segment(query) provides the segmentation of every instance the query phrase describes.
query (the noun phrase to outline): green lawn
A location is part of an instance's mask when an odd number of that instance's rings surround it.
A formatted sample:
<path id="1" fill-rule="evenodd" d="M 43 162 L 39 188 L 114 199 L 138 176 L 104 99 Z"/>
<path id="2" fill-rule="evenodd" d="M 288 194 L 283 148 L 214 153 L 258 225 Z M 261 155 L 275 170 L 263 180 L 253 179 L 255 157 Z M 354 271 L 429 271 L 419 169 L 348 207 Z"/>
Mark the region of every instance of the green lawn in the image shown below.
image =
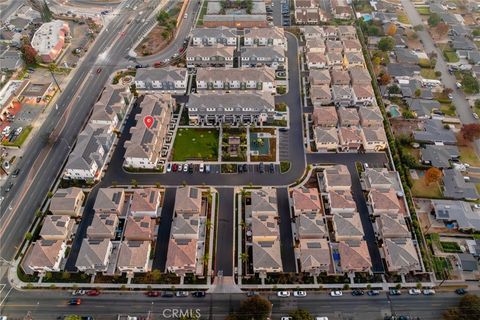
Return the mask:
<path id="1" fill-rule="evenodd" d="M 403 24 L 410 24 L 410 22 L 406 14 L 404 13 L 400 13 L 396 16 L 398 17 L 398 21 Z"/>
<path id="2" fill-rule="evenodd" d="M 458 146 L 460 153 L 460 158 L 462 162 L 469 164 L 473 166 L 480 166 L 480 156 L 475 152 L 474 148 L 465 146 Z"/>
<path id="3" fill-rule="evenodd" d="M 204 16 L 207 12 L 208 1 L 205 1 L 203 4 L 199 17 L 197 21 L 197 25 L 200 26 L 204 25 L 203 24 L 203 18 Z"/>
<path id="4" fill-rule="evenodd" d="M 435 70 L 430 68 L 422 68 L 420 72 L 420 74 L 423 78 L 427 79 L 431 79 L 436 80 L 437 78 L 437 76 L 435 74 Z"/>
<path id="5" fill-rule="evenodd" d="M 413 197 L 426 198 L 442 198 L 442 192 L 440 187 L 438 183 L 433 183 L 427 186 L 424 181 L 424 177 L 421 177 L 417 180 L 413 180 L 413 185 L 411 190 L 412 192 Z"/>
<path id="6" fill-rule="evenodd" d="M 419 14 L 422 15 L 430 15 L 430 9 L 427 7 L 417 7 L 416 9 Z"/>
<path id="7" fill-rule="evenodd" d="M 3 145 L 8 146 L 21 147 L 27 138 L 33 128 L 31 127 L 33 126 L 28 126 L 26 127 L 25 127 L 20 135 L 12 142 L 6 141 L 2 142 Z"/>
<path id="8" fill-rule="evenodd" d="M 456 116 L 455 106 L 452 104 L 441 104 L 440 111 L 444 112 L 446 115 L 451 116 Z"/>
<path id="9" fill-rule="evenodd" d="M 173 145 L 172 156 L 173 161 L 201 160 L 208 161 L 218 161 L 219 131 L 215 129 L 179 128 Z"/>
<path id="10" fill-rule="evenodd" d="M 445 59 L 446 57 L 447 62 L 455 63 L 459 61 L 459 59 L 455 51 L 451 50 L 444 50 L 443 52 Z"/>

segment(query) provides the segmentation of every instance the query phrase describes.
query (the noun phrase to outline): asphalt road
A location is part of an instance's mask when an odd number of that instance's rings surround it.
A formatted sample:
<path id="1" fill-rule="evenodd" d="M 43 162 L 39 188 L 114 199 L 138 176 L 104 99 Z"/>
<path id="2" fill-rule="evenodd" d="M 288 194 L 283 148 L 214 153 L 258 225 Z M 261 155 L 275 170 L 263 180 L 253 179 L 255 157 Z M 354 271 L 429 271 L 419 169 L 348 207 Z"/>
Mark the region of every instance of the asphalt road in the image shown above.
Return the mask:
<path id="1" fill-rule="evenodd" d="M 116 319 L 116 314 L 147 315 L 150 311 L 156 319 L 167 319 L 173 309 L 199 309 L 202 319 L 225 319 L 226 315 L 233 310 L 237 309 L 241 301 L 247 297 L 243 294 L 209 294 L 204 298 L 149 298 L 140 293 L 104 293 L 96 297 L 82 297 L 82 304 L 77 306 L 68 306 L 67 301 L 71 297 L 68 291 L 30 291 L 28 292 L 12 292 L 0 312 L 10 318 L 20 318 L 31 312 L 35 320 L 54 319 L 60 315 L 74 314 L 94 316 L 96 320 Z M 438 294 L 434 296 L 413 296 L 404 295 L 396 297 L 391 297 L 390 301 L 384 293 L 374 297 L 365 296 L 353 297 L 346 291 L 343 297 L 329 297 L 326 292 L 310 293 L 304 298 L 279 298 L 274 295 L 263 295 L 273 303 L 272 319 L 278 319 L 296 308 L 301 308 L 309 311 L 315 316 L 328 316 L 330 320 L 350 319 L 367 320 L 383 319 L 384 315 L 393 313 L 416 316 L 423 320 L 436 320 L 440 319 L 442 312 L 458 303 L 459 297 L 452 293 Z"/>
<path id="2" fill-rule="evenodd" d="M 229 276 L 233 276 L 234 242 L 234 232 L 236 232 L 234 226 L 235 221 L 234 206 L 234 195 L 233 188 L 217 188 L 219 200 L 218 207 L 216 238 L 216 246 L 214 270 L 215 274 L 221 272 L 225 277 Z"/>
<path id="3" fill-rule="evenodd" d="M 7 20 L 17 9 L 23 5 L 24 1 L 25 0 L 10 0 L 6 3 L 2 3 L 0 6 L 0 19 L 2 22 Z"/>
<path id="4" fill-rule="evenodd" d="M 1 204 L 0 217 L 0 255 L 10 261 L 16 250 L 16 246 L 21 242 L 33 219 L 34 213 L 41 205 L 45 196 L 60 173 L 62 166 L 75 142 L 77 137 L 90 113 L 93 105 L 99 95 L 111 73 L 115 70 L 116 62 L 126 55 L 131 44 L 131 41 L 121 41 L 121 32 L 125 30 L 125 39 L 136 39 L 143 31 L 144 26 L 136 23 L 126 24 L 128 18 L 135 15 L 141 18 L 147 18 L 150 12 L 146 12 L 139 16 L 137 12 L 123 9 L 112 20 L 105 31 L 100 34 L 97 40 L 77 68 L 71 80 L 57 100 L 58 110 L 52 110 L 45 122 L 34 137 L 18 166 L 22 171 L 16 179 L 9 178 L 9 182 L 14 181 L 14 185 Z M 138 0 L 139 7 L 146 4 Z M 100 73 L 96 73 L 97 68 L 101 68 Z M 53 131 L 53 138 L 48 139 Z"/>
<path id="5" fill-rule="evenodd" d="M 292 222 L 292 218 L 290 208 L 288 190 L 287 188 L 277 188 L 277 204 L 279 217 L 280 244 L 282 263 L 284 272 L 296 272 L 297 270 L 293 244 Z"/>
<path id="6" fill-rule="evenodd" d="M 287 134 L 282 132 L 282 141 L 280 151 L 281 155 L 284 148 L 288 150 L 288 157 L 282 157 L 282 160 L 289 160 L 291 163 L 291 168 L 287 173 L 283 174 L 277 171 L 275 174 L 258 174 L 258 172 L 252 170 L 247 173 L 237 174 L 223 174 L 211 172 L 210 174 L 195 174 L 172 172 L 163 174 L 147 173 L 133 173 L 127 172 L 122 168 L 124 147 L 120 141 L 118 145 L 120 146 L 114 153 L 107 171 L 102 181 L 102 185 L 108 186 L 115 182 L 119 184 L 130 184 L 133 178 L 141 185 L 152 185 L 159 182 L 163 185 L 170 186 L 177 186 L 185 183 L 189 185 L 235 186 L 240 185 L 247 185 L 251 183 L 255 185 L 285 185 L 290 184 L 303 175 L 305 168 L 305 152 L 304 147 L 302 114 L 300 87 L 298 68 L 298 45 L 295 37 L 287 33 L 288 45 L 289 90 L 287 94 L 279 96 L 274 99 L 276 103 L 284 102 L 289 106 L 290 128 Z M 131 120 L 128 120 L 124 131 L 128 131 L 128 129 L 132 124 Z"/>
<path id="7" fill-rule="evenodd" d="M 437 54 L 437 62 L 434 70 L 441 72 L 441 81 L 444 86 L 453 90 L 452 94 L 453 96 L 452 102 L 456 107 L 456 111 L 460 119 L 463 124 L 474 123 L 479 123 L 473 116 L 471 108 L 463 92 L 456 88 L 456 78 L 448 73 L 448 66 L 443 56 L 443 53 L 436 46 L 428 31 L 424 30 L 422 31 L 417 31 L 417 33 L 422 42 L 427 53 L 434 52 Z M 401 3 L 412 25 L 424 25 L 425 29 L 427 28 L 423 23 L 419 14 L 410 0 L 401 0 Z"/>
<path id="8" fill-rule="evenodd" d="M 165 192 L 161 214 L 160 223 L 158 231 L 153 264 L 153 269 L 159 269 L 164 272 L 166 264 L 168 249 L 169 242 L 174 213 L 175 198 L 176 192 L 176 188 L 167 188 Z"/>

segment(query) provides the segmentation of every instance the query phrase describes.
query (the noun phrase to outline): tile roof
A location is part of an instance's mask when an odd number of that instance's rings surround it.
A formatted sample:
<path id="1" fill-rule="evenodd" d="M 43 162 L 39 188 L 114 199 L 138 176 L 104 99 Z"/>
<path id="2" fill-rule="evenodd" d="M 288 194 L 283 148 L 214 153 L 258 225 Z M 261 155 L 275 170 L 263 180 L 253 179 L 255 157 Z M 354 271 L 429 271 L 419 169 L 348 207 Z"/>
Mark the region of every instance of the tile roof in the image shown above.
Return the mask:
<path id="1" fill-rule="evenodd" d="M 124 189 L 120 188 L 100 188 L 97 194 L 93 208 L 95 212 L 107 212 L 120 211 L 120 209 L 123 205 L 124 197 Z"/>
<path id="2" fill-rule="evenodd" d="M 280 241 L 278 240 L 273 242 L 269 241 L 265 241 L 253 242 L 253 258 L 252 256 L 254 270 L 282 269 L 282 263 L 280 249 Z"/>
<path id="3" fill-rule="evenodd" d="M 369 194 L 369 199 L 374 211 L 374 213 L 378 212 L 379 213 L 386 211 L 384 210 L 399 212 L 401 208 L 397 195 L 397 192 L 392 188 L 388 190 L 371 190 Z"/>
<path id="4" fill-rule="evenodd" d="M 320 198 L 317 188 L 296 188 L 292 190 L 292 195 L 293 205 L 295 210 L 308 210 L 317 211 L 321 210 Z"/>
<path id="5" fill-rule="evenodd" d="M 352 185 L 352 182 L 350 173 L 345 165 L 335 165 L 324 170 L 324 176 L 326 180 L 327 184 L 331 189 L 335 189 L 337 187 L 348 187 Z"/>
<path id="6" fill-rule="evenodd" d="M 58 257 L 60 252 L 63 248 L 63 241 L 59 240 L 39 240 L 34 242 L 27 251 L 26 256 L 23 261 L 22 265 L 25 269 L 30 267 L 36 267 L 53 268 L 58 262 Z"/>
<path id="7" fill-rule="evenodd" d="M 44 221 L 40 232 L 40 236 L 45 239 L 56 237 L 62 237 L 62 239 L 66 239 L 69 235 L 72 230 L 73 226 L 75 222 L 69 216 L 65 215 L 47 215 Z"/>
<path id="8" fill-rule="evenodd" d="M 143 217 L 136 217 L 128 216 L 124 233 L 125 240 L 137 240 L 150 241 L 154 239 L 155 235 L 155 220 L 150 217 L 145 216 Z"/>
<path id="9" fill-rule="evenodd" d="M 151 246 L 150 242 L 146 241 L 123 241 L 120 245 L 117 263 L 117 268 L 144 268 L 148 263 Z"/>
<path id="10" fill-rule="evenodd" d="M 327 233 L 325 223 L 323 219 L 323 214 L 315 213 L 301 213 L 296 218 L 296 224 L 298 232 L 298 237 L 301 239 L 314 239 L 328 237 Z"/>
<path id="11" fill-rule="evenodd" d="M 258 190 L 253 190 L 251 193 L 251 206 L 252 214 L 254 215 L 263 213 L 267 213 L 277 215 L 278 210 L 277 203 L 276 189 L 260 189 Z"/>
<path id="12" fill-rule="evenodd" d="M 73 212 L 77 209 L 76 206 L 76 200 L 79 194 L 83 193 L 82 189 L 75 187 L 64 189 L 58 189 L 51 199 L 50 204 L 50 211 L 69 211 Z"/>
<path id="13" fill-rule="evenodd" d="M 160 203 L 160 199 L 161 195 L 159 190 L 155 188 L 147 188 L 143 189 L 134 189 L 132 195 L 130 204 L 130 208 L 131 212 L 142 212 L 149 211 L 156 212 Z"/>
<path id="14" fill-rule="evenodd" d="M 337 144 L 339 143 L 339 139 L 337 133 L 337 129 L 334 127 L 321 127 L 319 126 L 314 128 L 314 132 L 315 142 L 320 143 L 328 143 Z"/>
<path id="15" fill-rule="evenodd" d="M 107 267 L 104 263 L 105 260 L 110 253 L 111 245 L 110 239 L 94 240 L 84 238 L 78 256 L 77 260 L 75 264 L 77 268 L 94 269 L 103 269 Z"/>
<path id="16" fill-rule="evenodd" d="M 364 234 L 360 218 L 357 212 L 350 213 L 344 212 L 342 213 L 335 213 L 333 216 L 333 228 L 335 232 L 335 237 L 338 239 L 352 239 L 363 238 Z"/>
<path id="17" fill-rule="evenodd" d="M 243 82 L 251 81 L 264 82 L 275 82 L 275 70 L 271 68 L 265 66 L 260 68 L 198 68 L 196 76 L 196 82 L 200 81 L 213 82 L 217 81 L 230 82 L 236 81 Z"/>
<path id="18" fill-rule="evenodd" d="M 113 214 L 94 214 L 93 219 L 91 225 L 87 229 L 87 237 L 93 239 L 106 238 L 115 239 L 115 233 L 119 223 L 118 215 L 111 213 Z"/>
<path id="19" fill-rule="evenodd" d="M 356 205 L 352 195 L 351 192 L 347 191 L 329 191 L 328 194 L 329 203 L 332 209 L 345 210 L 354 210 L 356 209 Z"/>
<path id="20" fill-rule="evenodd" d="M 338 116 L 335 107 L 315 107 L 313 110 L 313 116 L 312 114 L 314 125 L 316 126 L 321 125 L 336 126 L 338 122 Z"/>
<path id="21" fill-rule="evenodd" d="M 200 213 L 201 209 L 202 194 L 201 189 L 188 186 L 177 188 L 175 200 L 175 210 L 177 213 L 188 212 L 196 212 Z"/>
<path id="22" fill-rule="evenodd" d="M 326 239 L 300 239 L 300 264 L 303 271 L 311 270 L 314 269 L 329 270 L 331 263 L 330 254 L 330 250 L 328 242 Z"/>
<path id="23" fill-rule="evenodd" d="M 340 259 L 341 266 L 344 271 L 349 270 L 369 270 L 372 266 L 372 264 L 368 250 L 367 243 L 364 241 L 353 241 L 343 241 L 339 242 L 338 247 L 341 261 Z"/>
<path id="24" fill-rule="evenodd" d="M 417 253 L 412 241 L 410 238 L 398 238 L 396 239 L 384 239 L 383 245 L 386 256 L 387 264 L 389 271 L 397 271 L 401 270 L 403 271 L 420 270 L 420 265 Z"/>
<path id="25" fill-rule="evenodd" d="M 166 263 L 166 268 L 173 267 L 184 268 L 194 270 L 194 265 L 196 264 L 197 240 L 193 239 L 175 239 L 171 238 L 168 245 L 168 249 Z"/>

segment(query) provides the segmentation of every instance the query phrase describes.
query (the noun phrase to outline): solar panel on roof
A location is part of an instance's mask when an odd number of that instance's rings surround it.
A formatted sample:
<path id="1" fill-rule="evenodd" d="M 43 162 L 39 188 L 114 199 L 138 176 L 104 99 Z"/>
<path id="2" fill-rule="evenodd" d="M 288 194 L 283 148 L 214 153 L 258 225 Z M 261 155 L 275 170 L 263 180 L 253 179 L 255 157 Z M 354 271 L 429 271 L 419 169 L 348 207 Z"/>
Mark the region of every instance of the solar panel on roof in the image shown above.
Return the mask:
<path id="1" fill-rule="evenodd" d="M 307 244 L 307 248 L 311 248 L 309 249 L 316 248 L 322 248 L 322 246 L 320 242 L 308 242 Z"/>

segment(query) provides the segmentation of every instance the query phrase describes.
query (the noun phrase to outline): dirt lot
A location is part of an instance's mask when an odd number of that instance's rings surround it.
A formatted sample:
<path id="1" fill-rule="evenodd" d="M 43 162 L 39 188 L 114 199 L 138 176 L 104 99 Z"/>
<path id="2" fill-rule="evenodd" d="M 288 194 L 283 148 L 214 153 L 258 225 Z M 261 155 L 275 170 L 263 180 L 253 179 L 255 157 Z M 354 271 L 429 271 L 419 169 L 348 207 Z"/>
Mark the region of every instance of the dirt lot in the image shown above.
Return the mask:
<path id="1" fill-rule="evenodd" d="M 400 136 L 398 135 L 404 134 L 408 135 L 419 128 L 419 121 L 417 120 L 411 120 L 395 119 L 391 118 L 390 121 L 393 132 L 395 136 Z"/>
<path id="2" fill-rule="evenodd" d="M 135 50 L 136 54 L 143 56 L 156 54 L 165 48 L 169 43 L 171 39 L 165 39 L 162 37 L 162 33 L 165 29 L 164 27 L 156 26 L 144 39 Z"/>

